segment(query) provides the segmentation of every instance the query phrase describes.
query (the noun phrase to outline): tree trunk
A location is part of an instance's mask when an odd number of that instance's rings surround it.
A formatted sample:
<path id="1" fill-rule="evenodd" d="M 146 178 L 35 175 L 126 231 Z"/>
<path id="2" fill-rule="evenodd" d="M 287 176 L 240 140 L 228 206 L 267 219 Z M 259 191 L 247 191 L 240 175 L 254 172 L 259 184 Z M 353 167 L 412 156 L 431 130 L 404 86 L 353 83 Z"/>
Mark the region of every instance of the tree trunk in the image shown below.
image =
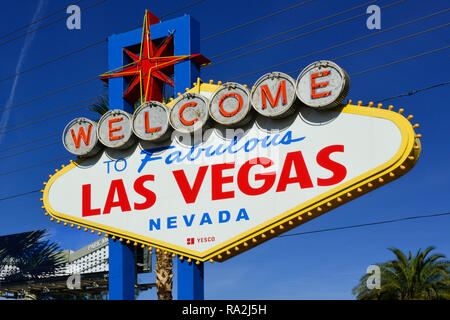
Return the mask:
<path id="1" fill-rule="evenodd" d="M 156 275 L 156 281 L 158 300 L 172 300 L 172 279 L 174 275 L 173 272 L 173 263 L 172 258 L 170 254 L 164 254 L 162 250 L 159 250 L 159 252 L 156 252 L 156 270 L 154 271 Z"/>

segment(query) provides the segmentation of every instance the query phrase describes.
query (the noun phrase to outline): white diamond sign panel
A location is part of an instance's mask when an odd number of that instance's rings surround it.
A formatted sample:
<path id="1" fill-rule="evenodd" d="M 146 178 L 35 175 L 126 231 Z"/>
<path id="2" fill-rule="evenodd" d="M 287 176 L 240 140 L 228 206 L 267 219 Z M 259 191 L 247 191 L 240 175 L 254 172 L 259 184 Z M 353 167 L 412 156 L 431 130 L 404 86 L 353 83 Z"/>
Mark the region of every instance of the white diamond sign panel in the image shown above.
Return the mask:
<path id="1" fill-rule="evenodd" d="M 281 119 L 274 119 L 257 114 L 247 123 L 239 128 L 206 125 L 199 136 L 186 135 L 157 142 L 139 141 L 126 150 L 104 149 L 95 156 L 74 162 L 60 170 L 47 182 L 43 199 L 46 211 L 55 219 L 84 227 L 140 245 L 146 245 L 201 261 L 211 260 L 222 261 L 299 225 L 401 176 L 414 166 L 420 152 L 420 143 L 410 122 L 402 115 L 390 110 L 350 105 L 330 110 L 317 110 L 297 103 L 294 113 Z M 189 120 L 202 117 L 203 113 L 197 114 L 192 108 Z M 217 88 L 210 88 L 209 95 L 203 94 L 206 101 Z M 168 107 L 177 104 L 176 99 Z"/>

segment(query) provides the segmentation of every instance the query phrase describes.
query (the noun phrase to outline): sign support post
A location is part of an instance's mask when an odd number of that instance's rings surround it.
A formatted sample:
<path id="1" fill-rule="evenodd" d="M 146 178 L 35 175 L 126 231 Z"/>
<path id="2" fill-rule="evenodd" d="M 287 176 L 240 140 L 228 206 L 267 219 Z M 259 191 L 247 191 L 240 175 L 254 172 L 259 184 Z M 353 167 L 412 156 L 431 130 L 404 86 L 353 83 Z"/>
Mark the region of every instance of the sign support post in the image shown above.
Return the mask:
<path id="1" fill-rule="evenodd" d="M 135 274 L 135 268 L 134 253 L 132 248 L 116 239 L 109 238 L 109 300 L 134 300 Z M 122 48 L 127 45 L 122 41 L 131 37 L 122 37 L 114 35 L 108 38 L 108 65 L 110 69 L 117 68 L 123 64 L 123 54 Z M 123 79 L 112 79 L 109 83 L 109 105 L 110 109 L 119 109 L 128 111 L 129 107 L 126 102 L 122 99 L 123 87 Z"/>
<path id="2" fill-rule="evenodd" d="M 178 300 L 204 300 L 204 263 L 200 262 L 198 265 L 193 262 L 189 262 L 184 259 L 182 260 L 178 260 L 177 266 L 178 296 Z"/>
<path id="3" fill-rule="evenodd" d="M 135 295 L 134 291 L 135 287 L 135 265 L 134 252 L 133 248 L 117 240 L 110 239 L 109 240 L 109 300 L 135 300 Z"/>
<path id="4" fill-rule="evenodd" d="M 135 279 L 134 268 L 134 258 L 131 248 L 117 241 L 109 240 L 110 256 L 110 275 L 109 279 L 110 299 L 134 299 L 134 283 Z M 152 39 L 168 36 L 168 32 L 174 32 L 174 56 L 190 55 L 199 52 L 200 46 L 200 40 L 199 23 L 187 15 L 151 26 Z M 179 299 L 203 299 L 203 264 L 187 263 L 179 262 L 178 267 L 178 285 Z M 124 33 L 110 36 L 108 40 L 108 66 L 110 70 L 118 68 L 125 64 L 123 49 L 141 42 L 142 30 L 138 29 Z M 187 59 L 174 65 L 175 93 L 182 93 L 196 81 L 199 75 L 199 66 Z M 110 109 L 119 109 L 133 113 L 131 106 L 123 100 L 124 85 L 123 78 L 110 78 L 109 83 L 109 101 Z"/>
<path id="5" fill-rule="evenodd" d="M 178 259 L 177 266 L 178 296 L 178 300 L 204 300 L 204 265 L 202 261 L 198 265 L 193 262 L 189 262 L 185 259 L 182 260 Z M 200 41 L 199 24 L 189 16 L 183 16 L 187 20 L 184 27 L 177 31 L 180 42 L 176 42 L 174 50 L 174 55 L 190 55 L 200 51 Z M 199 66 L 189 60 L 175 64 L 175 92 L 183 93 L 186 88 L 190 88 L 193 82 L 195 82 L 199 76 Z"/>

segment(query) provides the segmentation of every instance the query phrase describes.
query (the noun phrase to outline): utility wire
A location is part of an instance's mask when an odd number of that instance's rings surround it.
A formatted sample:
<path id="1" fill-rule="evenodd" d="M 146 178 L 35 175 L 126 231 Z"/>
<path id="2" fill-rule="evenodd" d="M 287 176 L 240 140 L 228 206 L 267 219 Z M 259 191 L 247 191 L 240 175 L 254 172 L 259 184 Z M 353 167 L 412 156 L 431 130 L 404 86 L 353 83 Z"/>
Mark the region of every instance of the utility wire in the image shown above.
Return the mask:
<path id="1" fill-rule="evenodd" d="M 18 194 L 11 195 L 6 197 L 0 198 L 0 201 L 8 200 L 11 199 L 27 195 L 34 193 L 40 192 L 41 189 L 36 189 L 38 190 L 33 190 Z"/>
<path id="2" fill-rule="evenodd" d="M 241 28 L 249 25 L 263 20 L 268 18 L 288 11 L 312 2 L 314 0 L 308 0 L 303 2 L 302 2 L 292 6 L 272 13 L 258 18 L 239 25 L 222 31 L 211 35 L 204 38 L 200 39 L 201 42 L 204 41 L 217 37 L 224 34 Z"/>
<path id="3" fill-rule="evenodd" d="M 197 0 L 199 1 L 192 2 L 192 3 L 180 8 L 173 11 L 167 13 L 161 16 L 160 18 L 165 18 L 171 15 L 179 12 L 186 9 L 196 5 L 205 1 L 206 0 Z"/>
<path id="4" fill-rule="evenodd" d="M 350 74 L 350 76 L 360 75 L 361 74 L 373 71 L 392 65 L 400 63 L 421 57 L 430 54 L 434 53 L 450 48 L 450 45 L 439 48 L 416 55 L 408 57 L 398 60 L 385 64 L 373 67 L 356 73 Z M 431 89 L 439 86 L 449 84 L 448 82 L 446 83 L 440 84 L 425 88 L 417 90 L 416 91 L 418 92 Z M 379 101 L 383 101 L 389 99 L 396 98 L 394 97 L 384 99 Z M 400 95 L 401 96 L 412 95 L 408 93 Z M 297 70 L 293 70 L 295 71 L 288 72 L 290 73 L 297 72 Z M 49 119 L 45 119 L 43 120 L 37 122 L 40 122 Z M 10 147 L 10 148 L 14 148 L 17 146 L 12 146 L 14 147 Z M 56 115 L 55 117 L 59 116 L 60 115 Z M 85 107 L 87 106 L 82 106 Z M 2 133 L 1 131 L 0 134 Z"/>
<path id="5" fill-rule="evenodd" d="M 90 106 L 91 105 L 82 105 L 82 106 L 72 109 L 70 109 L 61 113 L 56 114 L 46 118 L 38 120 L 35 121 L 21 126 L 6 130 L 0 132 L 0 135 L 15 131 L 23 128 L 26 127 L 36 124 L 52 119 L 71 113 L 79 110 L 84 109 Z"/>
<path id="6" fill-rule="evenodd" d="M 357 15 L 320 27 L 307 32 L 302 33 L 298 35 L 269 44 L 265 46 L 248 51 L 226 59 L 221 60 L 205 66 L 202 68 L 208 68 L 212 66 L 217 65 L 237 59 L 254 53 L 262 51 L 267 49 L 299 38 L 317 32 L 330 28 L 343 23 L 357 19 L 366 15 L 366 13 Z M 392 6 L 399 4 L 406 0 L 401 0 L 388 4 L 380 9 L 385 9 Z"/>
<path id="7" fill-rule="evenodd" d="M 415 33 L 405 36 L 389 41 L 378 44 L 367 48 L 355 51 L 335 58 L 330 59 L 331 61 L 335 61 L 352 56 L 358 54 L 362 53 L 378 48 L 388 45 L 417 36 L 446 27 L 450 26 L 450 22 L 445 24 L 441 25 L 419 32 Z M 292 71 L 288 72 L 288 74 L 297 73 L 295 72 L 299 72 L 303 69 L 297 69 Z"/>
<path id="8" fill-rule="evenodd" d="M 35 32 L 50 26 L 54 24 L 67 19 L 67 18 L 68 17 L 64 16 L 44 25 L 41 26 L 34 29 L 21 34 L 20 35 L 10 39 L 1 43 L 0 42 L 0 47 L 1 47 L 9 43 L 26 36 L 27 35 Z M 108 0 L 102 0 L 90 6 L 81 9 L 82 11 L 84 10 L 85 11 L 96 6 L 101 4 L 107 1 Z"/>
<path id="9" fill-rule="evenodd" d="M 417 33 L 410 35 L 394 40 L 365 49 L 354 52 L 340 57 L 335 59 L 338 59 L 359 53 L 364 52 L 371 49 L 385 45 L 391 44 L 398 41 L 431 31 L 448 25 L 449 24 L 447 24 L 440 26 L 436 27 Z M 374 68 L 370 68 L 375 70 L 386 66 L 402 62 L 428 54 L 432 53 L 448 48 L 448 47 L 438 49 L 427 52 L 422 54 L 392 62 L 386 65 L 385 65 L 378 66 Z M 440 11 L 411 21 L 389 28 L 390 30 L 397 27 L 424 19 L 447 11 L 450 10 L 450 9 L 447 9 Z M 74 111 L 85 107 L 87 106 L 83 106 L 83 107 L 75 109 L 76 110 L 71 110 L 62 114 L 61 115 Z M 355 74 L 353 75 L 358 75 L 362 73 L 368 72 L 370 71 L 366 70 Z M 43 115 L 39 115 L 39 116 L 28 119 L 22 122 L 28 121 Z M 37 123 L 44 121 L 49 119 L 45 119 L 40 121 L 38 121 L 31 124 Z M 65 106 L 65 107 L 57 109 L 57 110 L 62 109 L 67 107 L 69 106 Z M 10 149 L 17 147 L 18 146 L 14 146 L 9 148 Z M 60 115 L 55 115 L 57 116 L 50 117 L 52 118 L 56 117 Z M 0 132 L 1 133 L 5 133 L 10 131 L 5 131 L 7 132 Z M 93 78 L 91 79 L 93 80 L 97 78 L 97 77 Z M 17 125 L 18 123 L 14 124 L 12 125 Z M 298 70 L 290 72 L 295 72 Z M 13 130 L 9 130 L 11 131 L 15 130 L 14 128 Z M 58 91 L 58 92 L 62 89 L 56 91 Z M 10 107 L 14 107 L 16 106 L 12 106 Z M 26 125 L 26 126 L 30 125 L 30 124 Z M 333 48 L 335 47 L 334 45 Z M 73 86 L 68 86 L 71 87 Z M 18 129 L 20 128 L 15 128 Z"/>
<path id="10" fill-rule="evenodd" d="M 47 112 L 36 115 L 18 122 L 12 123 L 2 127 L 0 127 L 0 130 L 12 127 L 40 118 L 46 115 L 54 115 L 55 112 L 63 110 L 64 110 L 68 111 L 72 109 L 66 110 L 69 108 L 82 103 L 85 103 L 92 100 L 100 98 L 103 95 L 96 95 L 86 99 L 83 99 L 74 103 L 69 104 L 52 110 Z M 5 133 L 2 131 L 0 131 L 0 134 Z M 78 108 L 77 108 L 73 110 L 78 110 Z M 85 107 L 86 105 L 82 106 Z M 24 125 L 27 126 L 29 125 Z M 20 127 L 21 128 L 24 126 Z"/>
<path id="11" fill-rule="evenodd" d="M 64 58 L 83 51 L 87 49 L 107 42 L 107 38 L 101 40 L 87 45 L 67 53 L 49 60 L 19 72 L 10 75 L 4 78 L 0 79 L 0 83 L 10 79 L 23 74 L 42 67 L 55 62 Z"/>
<path id="12" fill-rule="evenodd" d="M 442 10 L 411 20 L 405 22 L 382 30 L 359 37 L 331 46 L 297 57 L 266 67 L 233 78 L 229 81 L 234 81 L 246 77 L 271 69 L 303 59 L 317 54 L 326 52 L 349 44 L 365 39 L 411 24 L 450 11 L 450 8 Z M 436 30 L 432 28 L 418 33 L 415 33 L 405 37 L 401 37 L 394 40 L 382 43 L 381 44 L 364 49 L 352 52 L 348 56 L 374 49 L 374 48 L 383 46 L 391 44 L 411 37 L 419 35 L 428 32 Z M 444 24 L 435 28 L 441 28 L 446 26 L 449 24 Z M 290 73 L 298 72 L 298 69 L 293 71 L 289 72 Z M 337 58 L 339 59 L 344 58 L 344 56 Z"/>
<path id="13" fill-rule="evenodd" d="M 67 90 L 98 79 L 96 75 L 95 77 L 88 79 L 54 91 L 48 93 L 28 100 L 2 109 L 0 111 L 3 110 L 12 109 L 25 104 L 36 101 L 51 95 Z M 72 52 L 56 58 L 37 66 L 35 66 L 24 71 L 22 73 L 30 71 L 44 65 L 46 65 L 62 58 L 81 51 L 87 48 L 89 48 L 104 42 L 106 41 L 106 38 L 95 43 L 93 43 L 82 48 L 76 50 Z M 402 2 L 405 0 L 401 0 L 386 6 L 382 8 L 385 8 Z M 12 75 L 0 80 L 0 82 L 4 80 L 9 79 L 15 75 Z"/>
<path id="14" fill-rule="evenodd" d="M 0 157 L 0 160 L 2 160 L 20 155 L 26 153 L 37 150 L 43 149 L 60 143 L 60 141 L 56 141 L 48 144 L 35 147 L 22 151 L 16 153 L 3 156 Z"/>
<path id="15" fill-rule="evenodd" d="M 424 34 L 429 32 L 438 30 L 442 28 L 447 27 L 450 25 L 450 23 L 446 23 L 441 25 L 424 30 L 420 32 L 415 33 L 405 36 L 389 41 L 376 45 L 363 49 L 347 54 L 331 59 L 334 61 L 349 57 L 358 54 L 378 48 L 384 46 L 399 42 L 400 41 L 404 40 Z"/>
<path id="16" fill-rule="evenodd" d="M 32 98 L 23 102 L 18 103 L 14 105 L 0 109 L 0 111 L 8 110 L 9 109 L 13 109 L 26 104 L 39 100 L 52 95 L 56 94 L 81 85 L 91 82 L 95 80 L 99 80 L 97 74 L 96 76 L 76 83 L 47 93 L 37 97 Z"/>
<path id="17" fill-rule="evenodd" d="M 398 98 L 410 96 L 416 94 L 420 92 L 425 91 L 436 88 L 442 86 L 449 85 L 450 83 L 450 81 L 446 81 L 448 82 L 445 82 L 437 84 L 423 88 L 419 89 L 412 90 L 407 92 L 408 93 L 403 93 L 398 95 L 385 98 L 382 99 L 375 102 L 375 104 L 386 101 Z"/>
<path id="18" fill-rule="evenodd" d="M 344 230 L 356 228 L 365 227 L 384 224 L 393 223 L 404 221 L 438 217 L 450 215 L 450 213 L 440 213 L 436 214 L 424 215 L 399 218 L 398 219 L 386 220 L 374 222 L 362 224 L 346 226 L 324 229 L 302 232 L 286 234 L 278 236 L 278 238 L 295 236 L 308 234 L 328 232 L 331 231 Z M 6 197 L 0 198 L 0 201 L 4 201 L 31 194 L 36 193 L 41 191 L 41 189 L 37 189 L 22 193 L 8 196 Z"/>
<path id="19" fill-rule="evenodd" d="M 61 8 L 53 12 L 48 15 L 33 21 L 30 23 L 26 25 L 15 29 L 7 33 L 0 36 L 0 39 L 2 39 L 17 32 L 27 28 L 41 21 L 45 20 L 54 15 L 60 12 L 65 11 L 67 10 L 67 6 L 62 8 Z M 79 0 L 73 3 L 75 5 L 85 0 Z"/>
<path id="20" fill-rule="evenodd" d="M 423 215 L 417 216 L 407 217 L 389 220 L 380 221 L 369 223 L 355 225 L 338 227 L 331 228 L 318 230 L 309 231 L 296 233 L 285 234 L 278 236 L 278 238 L 285 237 L 295 236 L 309 234 L 326 232 L 339 230 L 343 230 L 355 228 L 364 227 L 383 224 L 394 223 L 398 222 L 418 219 L 427 218 L 439 217 L 441 216 L 450 215 L 450 213 L 440 213 L 438 214 Z"/>
<path id="21" fill-rule="evenodd" d="M 448 45 L 443 47 L 429 51 L 423 53 L 398 60 L 385 64 L 370 68 L 364 70 L 356 73 L 350 74 L 350 76 L 357 76 L 366 73 L 370 72 L 383 68 L 391 66 L 395 64 L 401 63 L 407 61 L 421 57 L 426 55 L 435 53 L 440 51 L 445 50 L 450 48 L 450 45 Z"/>
<path id="22" fill-rule="evenodd" d="M 10 75 L 4 78 L 0 79 L 0 82 L 2 82 L 31 71 L 45 66 L 52 63 L 56 62 L 62 59 L 85 50 L 107 42 L 107 38 L 97 41 L 62 55 L 49 60 L 39 64 L 31 67 L 27 69 Z M 160 17 L 162 18 L 166 17 L 180 11 L 205 1 L 206 0 L 200 0 L 188 5 L 181 8 L 168 13 Z M 135 26 L 123 32 L 135 29 L 141 26 Z M 85 1 L 81 0 L 79 1 Z"/>
<path id="23" fill-rule="evenodd" d="M 48 136 L 37 138 L 39 139 L 27 140 L 26 142 L 16 145 L 5 148 L 0 150 L 0 153 L 14 149 L 20 147 L 33 143 L 38 142 L 44 140 L 46 140 L 50 138 L 55 137 L 60 135 L 58 132 L 57 134 L 53 134 Z"/>
<path id="24" fill-rule="evenodd" d="M 370 50 L 395 43 L 402 40 L 408 39 L 412 37 L 420 35 L 428 32 L 437 30 L 450 25 L 449 23 L 435 27 L 416 33 L 412 34 L 393 40 L 386 42 L 367 48 L 350 53 L 336 58 L 332 59 L 334 61 L 354 55 L 362 53 Z M 74 105 L 85 102 L 92 99 L 98 98 L 100 96 L 96 96 L 77 102 L 73 104 L 67 105 L 43 114 L 38 115 L 22 121 L 0 128 L 0 129 L 4 129 L 9 127 L 16 126 L 19 124 L 30 121 L 48 114 L 52 114 L 56 111 L 62 110 Z M 30 124 L 24 125 L 20 127 L 0 132 L 2 134 L 22 128 L 33 124 L 42 122 L 43 120 L 39 121 L 35 121 Z M 85 107 L 84 105 L 83 107 L 79 107 L 73 110 L 68 110 L 62 114 L 63 115 L 69 112 L 75 111 Z M 401 24 L 390 28 L 397 28 L 406 24 Z M 346 43 L 361 39 L 362 37 L 345 42 Z M 426 17 L 421 17 L 421 18 L 413 20 L 415 22 L 421 19 L 424 19 Z M 53 115 L 53 116 L 49 118 L 54 118 L 61 115 Z M 298 70 L 295 70 L 288 73 L 298 72 Z M 329 50 L 330 48 L 321 50 Z M 433 15 L 431 15 L 425 16 L 429 17 Z M 406 23 L 413 23 L 410 21 Z M 335 48 L 336 46 L 330 47 Z M 44 120 L 48 120 L 48 118 Z M 435 15 L 436 13 L 432 14 Z"/>
<path id="25" fill-rule="evenodd" d="M 20 172 L 27 169 L 33 168 L 44 165 L 50 163 L 63 160 L 66 159 L 74 157 L 70 155 L 71 156 L 65 156 L 37 163 L 35 163 L 31 165 L 19 168 L 12 170 L 1 172 L 0 171 L 0 176 L 8 175 L 11 174 L 15 173 Z"/>
<path id="26" fill-rule="evenodd" d="M 248 43 L 242 46 L 226 51 L 211 57 L 210 56 L 210 60 L 214 60 L 222 56 L 228 55 L 239 50 L 255 45 L 259 43 L 267 41 L 292 32 L 300 30 L 304 28 L 326 20 L 333 18 L 338 16 L 369 5 L 380 0 L 373 0 L 366 3 L 344 10 L 328 16 L 323 18 L 318 19 L 308 23 L 301 25 L 279 33 L 273 35 L 253 42 Z"/>

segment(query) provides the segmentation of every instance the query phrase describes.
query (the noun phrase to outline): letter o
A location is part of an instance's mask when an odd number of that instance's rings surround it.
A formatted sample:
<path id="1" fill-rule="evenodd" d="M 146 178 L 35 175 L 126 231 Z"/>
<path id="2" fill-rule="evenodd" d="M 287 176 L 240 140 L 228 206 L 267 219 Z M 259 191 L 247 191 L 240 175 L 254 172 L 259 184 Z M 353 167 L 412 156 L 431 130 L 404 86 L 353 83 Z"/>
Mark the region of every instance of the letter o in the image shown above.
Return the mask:
<path id="1" fill-rule="evenodd" d="M 251 114 L 250 91 L 245 87 L 237 83 L 228 82 L 217 89 L 213 94 L 210 100 L 209 107 L 209 114 L 216 122 L 227 126 L 242 125 L 248 122 L 251 118 Z"/>

